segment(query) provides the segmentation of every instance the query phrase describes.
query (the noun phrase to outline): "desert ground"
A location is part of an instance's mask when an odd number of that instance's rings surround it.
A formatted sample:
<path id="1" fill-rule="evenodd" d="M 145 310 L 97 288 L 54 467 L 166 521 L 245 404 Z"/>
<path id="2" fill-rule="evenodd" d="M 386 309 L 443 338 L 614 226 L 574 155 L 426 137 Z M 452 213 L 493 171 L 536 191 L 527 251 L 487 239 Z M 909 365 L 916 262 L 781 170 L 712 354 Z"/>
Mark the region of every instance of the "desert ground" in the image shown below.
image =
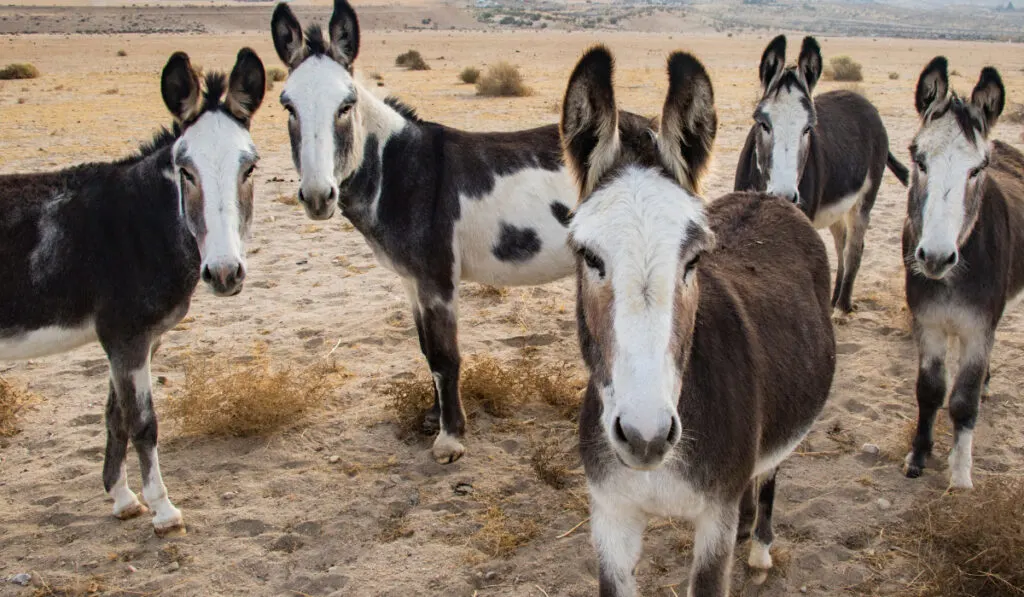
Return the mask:
<path id="1" fill-rule="evenodd" d="M 326 404 L 284 430 L 240 439 L 191 434 L 166 416 L 161 423 L 161 462 L 170 497 L 184 512 L 188 535 L 163 540 L 154 536 L 148 517 L 114 520 L 101 485 L 107 364 L 98 345 L 44 359 L 0 364 L 2 378 L 39 396 L 20 420 L 21 434 L 0 440 L 0 596 L 107 594 L 112 595 L 580 596 L 596 594 L 596 562 L 589 540 L 585 485 L 575 452 L 575 423 L 531 395 L 505 417 L 472 406 L 464 458 L 444 467 L 430 458 L 430 437 L 405 432 L 386 395 L 394 383 L 427 378 L 399 277 L 378 265 L 357 231 L 341 219 L 312 223 L 292 200 L 298 182 L 289 157 L 285 114 L 274 90 L 255 117 L 252 133 L 262 155 L 245 291 L 227 300 L 199 288 L 187 320 L 167 334 L 153 365 L 157 411 L 186 386 L 183 371 L 188 362 L 245 363 L 260 344 L 274 367 L 302 367 L 330 359 L 339 369 Z M 945 498 L 950 427 L 939 422 L 935 460 L 921 479 L 905 479 L 899 468 L 915 413 L 916 357 L 908 326 L 899 243 L 907 193 L 888 173 L 874 210 L 855 295 L 858 311 L 837 323 L 838 365 L 831 399 L 810 436 L 780 471 L 776 504 L 776 567 L 762 587 L 749 582 L 743 545 L 737 549 L 734 592 L 745 595 L 917 595 L 920 567 L 911 552 L 893 542 L 891 532 L 921 504 Z M 666 84 L 663 61 L 672 49 L 694 50 L 712 73 L 720 122 L 714 165 L 705 182 L 709 199 L 727 192 L 757 96 L 757 62 L 770 35 L 713 33 L 396 31 L 365 29 L 357 69 L 374 92 L 399 95 L 425 118 L 472 130 L 511 130 L 555 122 L 567 76 L 582 50 L 598 41 L 608 44 L 617 57 L 617 92 L 621 107 L 650 115 L 659 112 Z M 158 74 L 171 51 L 185 50 L 205 69 L 229 69 L 240 46 L 253 46 L 268 66 L 280 66 L 266 28 L 242 33 L 179 35 L 13 35 L 0 38 L 0 62 L 32 62 L 43 74 L 36 80 L 0 82 L 0 173 L 39 171 L 125 155 L 171 120 L 160 100 Z M 894 153 L 909 165 L 906 148 L 917 126 L 912 93 L 921 67 L 937 53 L 950 57 L 955 88 L 968 93 L 984 64 L 1001 68 L 1011 103 L 1024 99 L 1024 47 L 1012 44 L 822 37 L 825 58 L 846 53 L 864 65 L 864 81 L 855 85 L 882 113 Z M 460 340 L 466 366 L 486 355 L 511 366 L 528 354 L 548 367 L 566 366 L 566 379 L 583 376 L 575 332 L 573 283 L 567 281 L 500 292 L 464 283 L 460 305 Z M 1024 410 L 1016 385 L 1024 376 L 1024 317 L 1010 313 L 999 328 L 992 366 L 992 395 L 983 405 L 975 441 L 975 481 L 982 496 L 989 480 L 1019 478 L 1024 456 Z M 691 534 L 684 520 L 657 520 L 649 528 L 638 573 L 643 595 L 671 596 L 685 593 Z M 455 77 L 464 66 L 484 67 L 503 59 L 521 66 L 532 97 L 484 100 Z M 570 469 L 559 489 L 540 479 L 534 461 L 563 458 Z M 411 73 L 393 65 L 397 53 L 419 49 L 433 70 Z M 1021 148 L 1021 125 L 1003 121 L 994 135 Z M 29 588 L 1 581 L 20 572 L 34 575 Z M 139 489 L 136 460 L 129 456 L 129 483 Z M 877 444 L 879 454 L 863 452 L 863 444 Z M 819 93 L 842 85 L 824 81 Z"/>

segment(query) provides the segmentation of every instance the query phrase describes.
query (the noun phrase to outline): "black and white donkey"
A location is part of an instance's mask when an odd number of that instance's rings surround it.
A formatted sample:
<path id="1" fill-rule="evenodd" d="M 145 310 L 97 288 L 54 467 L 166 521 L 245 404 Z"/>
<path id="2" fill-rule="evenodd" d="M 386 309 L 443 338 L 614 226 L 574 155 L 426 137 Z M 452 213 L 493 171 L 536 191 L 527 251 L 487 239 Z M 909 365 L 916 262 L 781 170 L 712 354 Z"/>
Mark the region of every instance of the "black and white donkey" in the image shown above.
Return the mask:
<path id="1" fill-rule="evenodd" d="M 135 155 L 116 162 L 86 164 L 53 173 L 0 175 L 0 352 L 0 360 L 38 358 L 99 341 L 110 360 L 110 378 L 106 417 L 107 437 L 103 475 L 104 488 L 114 500 L 113 515 L 124 520 L 147 511 L 127 484 L 125 460 L 129 439 L 138 453 L 143 483 L 142 496 L 154 515 L 153 524 L 158 535 L 185 529 L 181 512 L 171 503 L 161 476 L 157 452 L 157 420 L 151 397 L 150 360 L 162 334 L 177 324 L 187 313 L 192 295 L 201 277 L 219 297 L 240 293 L 245 275 L 245 241 L 253 216 L 253 171 L 259 158 L 249 132 L 250 121 L 266 90 L 264 67 L 256 54 L 246 47 L 240 51 L 229 79 L 220 74 L 207 74 L 204 89 L 185 52 L 172 54 L 162 73 L 162 98 L 175 119 L 173 132 L 164 130 Z"/>
<path id="2" fill-rule="evenodd" d="M 969 99 L 950 91 L 946 58 L 937 56 L 920 74 L 914 102 L 922 123 L 909 149 L 915 165 L 903 235 L 903 251 L 906 268 L 906 294 L 919 354 L 919 369 L 916 388 L 919 416 L 912 448 L 906 459 L 906 476 L 919 477 L 933 446 L 932 430 L 937 412 L 947 397 L 946 357 L 949 340 L 959 341 L 959 364 L 949 399 L 949 414 L 954 425 L 954 444 L 949 456 L 951 487 L 972 488 L 972 444 L 982 391 L 988 384 L 990 358 L 996 328 L 1005 310 L 1024 292 L 1024 154 L 1005 143 L 990 140 L 991 132 L 1005 105 L 1005 89 L 996 69 L 985 67 Z"/>
<path id="3" fill-rule="evenodd" d="M 567 162 L 576 176 L 580 200 L 571 223 L 571 244 L 577 253 L 577 318 L 582 353 L 590 374 L 580 418 L 580 447 L 589 489 L 593 540 L 598 553 L 600 593 L 603 597 L 631 597 L 638 591 L 633 571 L 641 556 L 644 529 L 651 516 L 683 517 L 695 522 L 696 532 L 688 595 L 723 597 L 729 593 L 734 544 L 748 529 L 739 529 L 741 511 L 757 507 L 749 565 L 764 573 L 771 567 L 772 519 L 776 469 L 804 438 L 826 402 L 835 369 L 835 348 L 829 301 L 829 267 L 823 243 L 804 215 L 784 197 L 738 191 L 706 204 L 696 189 L 708 162 L 717 125 L 712 84 L 704 67 L 692 54 L 673 53 L 668 62 L 669 88 L 657 133 L 652 121 L 618 111 L 614 98 L 612 56 L 600 46 L 585 54 L 570 77 L 563 105 L 562 130 Z"/>
<path id="4" fill-rule="evenodd" d="M 336 0 L 327 39 L 316 25 L 304 32 L 287 4 L 278 4 L 271 22 L 276 52 L 291 71 L 280 97 L 290 116 L 288 125 L 294 162 L 301 178 L 299 199 L 311 219 L 331 218 L 337 205 L 366 240 L 381 263 L 402 276 L 411 303 L 422 352 L 426 357 L 434 380 L 435 402 L 425 423 L 431 428 L 440 418 L 440 431 L 431 450 L 436 460 L 447 463 L 462 457 L 465 418 L 459 396 L 460 357 L 457 338 L 457 299 L 460 279 L 498 286 L 542 284 L 572 274 L 574 259 L 566 244 L 569 216 L 576 194 L 563 165 L 557 125 L 509 133 L 469 133 L 419 119 L 412 110 L 393 99 L 380 100 L 354 78 L 353 66 L 359 51 L 359 28 L 356 13 L 346 0 Z"/>
<path id="5" fill-rule="evenodd" d="M 828 227 L 834 239 L 838 260 L 836 278 L 831 303 L 839 312 L 848 313 L 853 309 L 852 294 L 854 282 L 860 266 L 870 216 L 886 166 L 906 187 L 908 171 L 890 152 L 887 132 L 876 108 L 861 95 L 847 90 L 837 90 L 811 97 L 822 72 L 822 59 L 819 45 L 813 37 L 804 38 L 797 65 L 785 68 L 786 38 L 781 34 L 770 42 L 762 55 L 759 72 L 763 95 L 753 114 L 754 124 L 749 132 L 737 166 L 734 189 L 764 191 L 785 196 L 797 204 L 818 229 Z"/>

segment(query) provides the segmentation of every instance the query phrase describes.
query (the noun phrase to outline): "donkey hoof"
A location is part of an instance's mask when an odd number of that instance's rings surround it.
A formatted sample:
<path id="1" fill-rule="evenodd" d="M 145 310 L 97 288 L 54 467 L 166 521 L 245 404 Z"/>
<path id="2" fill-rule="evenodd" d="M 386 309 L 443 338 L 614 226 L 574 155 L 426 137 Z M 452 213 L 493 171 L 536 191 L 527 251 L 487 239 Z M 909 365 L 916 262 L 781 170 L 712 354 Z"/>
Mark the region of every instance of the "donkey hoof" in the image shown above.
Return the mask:
<path id="1" fill-rule="evenodd" d="M 177 523 L 173 523 L 165 526 L 158 526 L 154 523 L 154 531 L 157 537 L 164 538 L 181 537 L 187 535 L 186 527 L 182 521 L 178 521 Z"/>
<path id="2" fill-rule="evenodd" d="M 186 534 L 186 530 L 181 512 L 171 504 L 166 512 L 160 515 L 156 516 L 153 520 L 154 531 L 158 537 L 183 536 Z"/>
<path id="3" fill-rule="evenodd" d="M 435 460 L 441 464 L 449 464 L 453 463 L 463 456 L 465 452 L 465 448 L 458 439 L 445 433 L 442 431 L 437 437 L 432 448 L 432 454 Z"/>
<path id="4" fill-rule="evenodd" d="M 960 490 L 972 490 L 974 487 L 970 474 L 965 475 L 957 474 L 952 474 L 950 481 L 949 490 L 953 491 Z"/>
<path id="5" fill-rule="evenodd" d="M 770 553 L 770 546 L 766 545 L 756 539 L 751 542 L 751 546 L 748 561 L 748 566 L 756 572 L 760 572 L 766 575 L 768 570 L 772 567 L 773 563 Z"/>
<path id="6" fill-rule="evenodd" d="M 128 520 L 139 516 L 148 512 L 148 508 L 139 502 L 137 501 L 127 505 L 119 510 L 115 508 L 114 516 L 120 520 Z"/>

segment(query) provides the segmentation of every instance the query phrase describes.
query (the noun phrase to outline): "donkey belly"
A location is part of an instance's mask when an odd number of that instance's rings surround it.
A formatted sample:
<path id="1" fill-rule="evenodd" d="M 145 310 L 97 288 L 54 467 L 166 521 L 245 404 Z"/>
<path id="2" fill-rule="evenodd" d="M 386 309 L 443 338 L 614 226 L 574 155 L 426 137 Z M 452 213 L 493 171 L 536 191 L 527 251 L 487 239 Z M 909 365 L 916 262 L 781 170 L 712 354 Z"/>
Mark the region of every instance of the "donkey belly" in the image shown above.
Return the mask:
<path id="1" fill-rule="evenodd" d="M 31 359 L 61 353 L 97 341 L 97 335 L 94 321 L 89 319 L 76 326 L 49 326 L 29 331 L 19 330 L 0 330 L 0 360 Z"/>
<path id="2" fill-rule="evenodd" d="M 820 205 L 813 221 L 813 227 L 817 229 L 823 229 L 839 221 L 849 212 L 855 207 L 858 209 L 866 195 L 870 191 L 872 184 L 870 176 L 866 176 L 861 187 L 854 192 L 841 197 L 834 201 Z"/>

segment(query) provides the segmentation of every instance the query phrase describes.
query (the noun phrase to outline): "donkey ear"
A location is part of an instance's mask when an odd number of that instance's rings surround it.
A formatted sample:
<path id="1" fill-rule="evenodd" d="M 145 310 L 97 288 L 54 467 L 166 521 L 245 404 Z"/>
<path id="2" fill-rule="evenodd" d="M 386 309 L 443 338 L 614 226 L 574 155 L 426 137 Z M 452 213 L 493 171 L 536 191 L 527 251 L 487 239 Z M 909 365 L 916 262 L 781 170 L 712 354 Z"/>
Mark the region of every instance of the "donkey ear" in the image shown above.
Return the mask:
<path id="1" fill-rule="evenodd" d="M 175 52 L 169 59 L 162 72 L 161 85 L 161 93 L 165 104 L 171 113 L 179 123 L 184 123 L 190 120 L 200 112 L 200 82 L 197 74 L 192 67 L 188 55 L 183 52 Z"/>
<path id="2" fill-rule="evenodd" d="M 823 64 L 820 47 L 817 41 L 812 36 L 806 36 L 803 41 L 798 61 L 798 70 L 806 85 L 809 93 L 812 92 L 822 73 Z"/>
<path id="3" fill-rule="evenodd" d="M 1005 89 L 998 71 L 992 67 L 985 67 L 980 74 L 979 80 L 972 93 L 971 103 L 980 109 L 985 117 L 985 131 L 989 131 L 995 125 L 1005 106 Z"/>
<path id="4" fill-rule="evenodd" d="M 618 114 L 613 91 L 614 62 L 609 50 L 603 46 L 596 46 L 588 51 L 579 61 L 570 78 L 564 98 L 561 122 L 561 137 L 567 164 L 579 184 L 581 201 L 585 199 L 593 190 L 599 179 L 611 166 L 619 152 Z"/>
<path id="5" fill-rule="evenodd" d="M 236 118 L 248 126 L 252 116 L 262 102 L 266 87 L 266 77 L 263 64 L 257 54 L 252 49 L 245 47 L 238 52 L 236 63 L 229 77 L 229 84 L 225 104 L 229 112 Z"/>
<path id="6" fill-rule="evenodd" d="M 938 102 L 944 100 L 948 92 L 949 85 L 948 76 L 948 60 L 942 56 L 937 56 L 924 69 L 920 75 L 915 94 L 915 106 L 919 115 L 923 116 L 928 109 Z"/>
<path id="7" fill-rule="evenodd" d="M 358 19 L 354 10 L 347 0 L 335 0 L 333 13 L 329 25 L 329 32 L 331 45 L 338 54 L 337 58 L 344 62 L 350 71 L 359 51 L 360 39 Z"/>
<path id="8" fill-rule="evenodd" d="M 273 13 L 271 25 L 272 35 L 276 51 L 283 63 L 291 69 L 296 67 L 301 61 L 304 41 L 301 26 L 288 4 L 282 3 L 278 4 Z"/>
<path id="9" fill-rule="evenodd" d="M 690 192 L 698 192 L 700 179 L 709 163 L 717 128 L 717 116 L 714 105 L 714 93 L 710 78 L 705 68 L 697 58 L 686 52 L 675 52 L 669 57 L 668 64 L 669 88 L 662 115 L 658 144 L 662 157 L 673 172 L 678 182 Z"/>
<path id="10" fill-rule="evenodd" d="M 786 43 L 786 39 L 785 35 L 779 35 L 770 42 L 766 48 L 762 56 L 759 68 L 759 75 L 762 88 L 762 92 L 766 92 L 771 83 L 779 73 L 781 73 L 785 65 Z"/>

